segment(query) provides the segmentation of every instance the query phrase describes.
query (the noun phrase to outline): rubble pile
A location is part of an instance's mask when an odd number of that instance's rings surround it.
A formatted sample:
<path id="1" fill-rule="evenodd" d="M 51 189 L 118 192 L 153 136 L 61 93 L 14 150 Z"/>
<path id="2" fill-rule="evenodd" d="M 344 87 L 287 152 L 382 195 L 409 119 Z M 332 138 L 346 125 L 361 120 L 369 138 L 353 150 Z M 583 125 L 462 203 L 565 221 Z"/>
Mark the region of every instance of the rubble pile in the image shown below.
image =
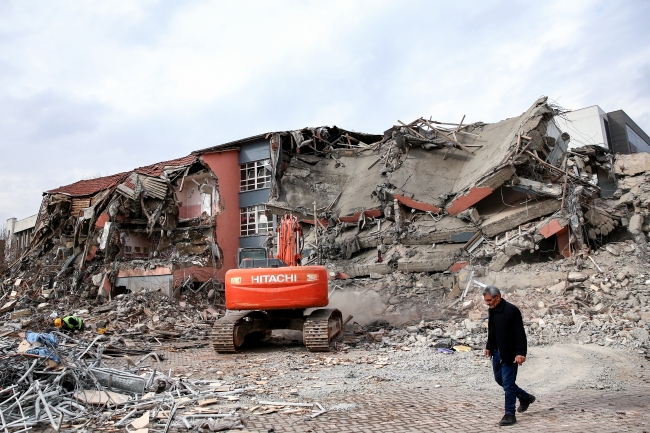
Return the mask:
<path id="1" fill-rule="evenodd" d="M 291 132 L 277 134 L 272 140 L 283 161 L 268 207 L 274 214 L 294 213 L 309 230 L 306 237 L 303 264 L 323 264 L 330 270 L 332 300 L 340 309 L 358 302 L 365 305 L 365 325 L 379 319 L 394 323 L 417 322 L 424 318 L 449 320 L 470 309 L 473 315 L 469 323 L 456 323 L 454 329 L 444 329 L 444 337 L 470 338 L 466 342 L 474 345 L 473 334 L 483 332 L 475 322 L 480 319 L 481 297 L 464 297 L 474 282 L 503 286 L 508 270 L 531 264 L 527 274 L 556 273 L 518 282 L 517 289 L 507 294 L 525 310 L 534 343 L 552 342 L 556 335 L 567 336 L 587 318 L 580 331 L 589 332 L 597 325 L 608 338 L 635 327 L 642 338 L 648 326 L 640 314 L 646 311 L 645 295 L 649 199 L 647 181 L 650 171 L 648 154 L 614 155 L 598 145 L 569 149 L 570 136 L 558 128 L 553 117 L 562 115 L 561 109 L 541 98 L 520 116 L 496 123 L 450 124 L 421 118 L 391 127 L 376 141 L 359 137 L 346 148 L 312 137 L 313 146 L 299 148 Z M 628 276 L 610 264 L 623 256 Z M 637 312 L 627 311 L 626 297 L 637 299 Z M 589 273 L 580 281 L 570 274 L 588 268 Z M 355 299 L 344 292 L 362 292 Z"/>
<path id="2" fill-rule="evenodd" d="M 449 298 L 444 288 L 439 285 L 445 279 L 434 280 L 425 274 L 411 274 L 397 273 L 385 278 L 367 282 L 367 290 L 378 293 L 387 307 L 376 312 L 375 316 L 391 319 L 392 324 L 384 320 L 375 320 L 363 326 L 355 324 L 356 335 L 343 340 L 347 346 L 404 350 L 432 347 L 436 348 L 466 346 L 481 350 L 485 347 L 487 335 L 487 314 L 482 295 L 482 289 L 486 283 L 500 285 L 504 298 L 518 306 L 522 313 L 530 346 L 569 342 L 610 346 L 639 351 L 650 357 L 650 268 L 645 255 L 633 240 L 608 244 L 587 259 L 565 259 L 537 264 L 521 263 L 496 273 L 479 266 L 464 268 L 455 279 L 466 282 L 467 294 Z M 395 327 L 394 322 L 412 322 L 419 317 L 425 317 L 416 325 Z M 344 280 L 340 282 L 342 291 L 353 289 Z M 455 276 L 447 275 L 448 282 L 453 283 Z"/>
<path id="3" fill-rule="evenodd" d="M 86 326 L 86 332 L 101 333 L 113 338 L 113 343 L 108 348 L 123 354 L 139 350 L 149 350 L 152 346 L 157 346 L 181 339 L 184 347 L 200 347 L 209 343 L 204 338 L 209 335 L 213 320 L 221 315 L 214 307 L 215 303 L 207 297 L 214 294 L 214 290 L 193 292 L 189 289 L 181 293 L 173 302 L 159 291 L 149 290 L 117 295 L 114 300 L 103 302 L 96 299 L 78 299 L 72 296 L 54 294 L 45 298 L 40 294 L 19 288 L 8 293 L 8 300 L 0 311 L 7 314 L 3 328 L 7 333 L 22 329 L 33 329 L 44 331 L 53 328 L 53 320 L 57 317 L 62 317 L 72 314 L 82 319 Z"/>
<path id="4" fill-rule="evenodd" d="M 596 145 L 567 151 L 569 136 L 558 129 L 552 118 L 561 112 L 541 98 L 521 116 L 494 124 L 459 125 L 452 129 L 422 118 L 387 130 L 380 141 L 354 149 L 316 149 L 309 154 L 285 148 L 283 156 L 288 162 L 278 181 L 278 194 L 269 201 L 269 208 L 279 215 L 291 211 L 313 229 L 306 241 L 305 263 L 324 262 L 335 271 L 354 277 L 367 276 L 371 273 L 387 274 L 395 270 L 410 272 L 441 272 L 468 262 L 486 264 L 498 272 L 515 256 L 537 255 L 547 258 L 585 254 L 615 235 L 618 228 L 627 226 L 621 201 L 616 203 L 621 211 L 612 214 L 604 211 L 600 196 L 615 184 L 612 154 Z M 314 199 L 321 207 L 311 210 Z"/>

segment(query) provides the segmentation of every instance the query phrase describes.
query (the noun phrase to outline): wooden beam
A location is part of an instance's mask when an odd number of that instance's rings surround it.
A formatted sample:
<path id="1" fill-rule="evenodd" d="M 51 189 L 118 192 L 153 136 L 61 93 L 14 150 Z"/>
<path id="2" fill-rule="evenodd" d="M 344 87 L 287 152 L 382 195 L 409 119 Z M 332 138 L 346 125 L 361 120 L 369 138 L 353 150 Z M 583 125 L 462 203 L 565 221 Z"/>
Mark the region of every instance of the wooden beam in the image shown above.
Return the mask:
<path id="1" fill-rule="evenodd" d="M 422 118 L 421 120 L 428 126 L 435 131 L 443 135 L 443 137 L 455 144 L 460 148 L 473 155 L 473 151 L 466 147 L 462 144 L 452 138 L 448 136 L 428 122 L 427 120 Z"/>
<path id="2" fill-rule="evenodd" d="M 463 126 L 463 122 L 466 116 L 467 115 L 463 115 L 461 121 L 458 126 L 452 133 L 454 139 L 457 139 L 456 134 L 461 128 Z"/>
<path id="3" fill-rule="evenodd" d="M 427 138 L 418 132 L 411 128 L 411 127 L 400 120 L 398 120 L 399 123 L 421 138 L 425 139 L 423 140 L 428 140 L 428 138 Z"/>

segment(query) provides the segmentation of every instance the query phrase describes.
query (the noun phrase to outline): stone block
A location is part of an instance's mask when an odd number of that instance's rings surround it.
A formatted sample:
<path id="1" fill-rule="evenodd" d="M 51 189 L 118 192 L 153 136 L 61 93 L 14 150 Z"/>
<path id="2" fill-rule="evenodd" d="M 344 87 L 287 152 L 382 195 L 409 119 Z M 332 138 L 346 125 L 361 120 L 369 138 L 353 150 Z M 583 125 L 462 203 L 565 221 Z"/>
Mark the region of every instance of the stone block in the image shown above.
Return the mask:
<path id="1" fill-rule="evenodd" d="M 644 221 L 644 219 L 643 215 L 639 214 L 634 214 L 630 219 L 628 225 L 628 229 L 630 233 L 637 234 L 641 233 Z"/>

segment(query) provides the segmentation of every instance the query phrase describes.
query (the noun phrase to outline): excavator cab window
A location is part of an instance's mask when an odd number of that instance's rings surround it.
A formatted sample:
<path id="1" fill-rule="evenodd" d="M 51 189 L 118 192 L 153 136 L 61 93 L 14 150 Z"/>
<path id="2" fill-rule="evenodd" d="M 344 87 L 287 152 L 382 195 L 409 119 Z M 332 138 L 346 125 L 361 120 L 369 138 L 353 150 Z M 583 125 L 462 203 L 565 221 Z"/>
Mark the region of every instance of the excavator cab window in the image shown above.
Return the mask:
<path id="1" fill-rule="evenodd" d="M 241 261 L 239 268 L 245 269 L 246 268 L 273 268 L 284 267 L 288 266 L 281 260 L 275 258 L 265 259 L 248 259 L 248 258 Z"/>
<path id="2" fill-rule="evenodd" d="M 240 248 L 238 252 L 239 260 L 239 268 L 270 268 L 285 267 L 286 265 L 284 262 L 276 258 L 268 258 L 268 249 L 261 247 L 257 248 Z"/>
<path id="3" fill-rule="evenodd" d="M 240 248 L 238 251 L 239 260 L 240 264 L 244 259 L 264 259 L 268 258 L 268 249 L 259 247 L 261 248 Z"/>

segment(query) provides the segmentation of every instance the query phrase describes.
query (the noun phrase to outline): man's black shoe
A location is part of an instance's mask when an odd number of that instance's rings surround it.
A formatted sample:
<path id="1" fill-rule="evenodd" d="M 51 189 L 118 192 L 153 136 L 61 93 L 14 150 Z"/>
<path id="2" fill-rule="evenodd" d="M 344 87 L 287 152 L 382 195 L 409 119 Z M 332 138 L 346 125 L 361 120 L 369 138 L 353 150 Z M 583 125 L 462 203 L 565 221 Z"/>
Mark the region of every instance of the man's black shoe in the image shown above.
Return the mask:
<path id="1" fill-rule="evenodd" d="M 515 415 L 513 415 L 505 414 L 499 423 L 500 426 L 508 426 L 513 425 L 517 422 L 516 419 Z"/>
<path id="2" fill-rule="evenodd" d="M 536 399 L 533 395 L 529 395 L 528 399 L 524 401 L 520 400 L 520 404 L 518 408 L 517 407 L 517 412 L 522 413 L 526 411 L 528 409 L 529 405 L 533 403 Z"/>

